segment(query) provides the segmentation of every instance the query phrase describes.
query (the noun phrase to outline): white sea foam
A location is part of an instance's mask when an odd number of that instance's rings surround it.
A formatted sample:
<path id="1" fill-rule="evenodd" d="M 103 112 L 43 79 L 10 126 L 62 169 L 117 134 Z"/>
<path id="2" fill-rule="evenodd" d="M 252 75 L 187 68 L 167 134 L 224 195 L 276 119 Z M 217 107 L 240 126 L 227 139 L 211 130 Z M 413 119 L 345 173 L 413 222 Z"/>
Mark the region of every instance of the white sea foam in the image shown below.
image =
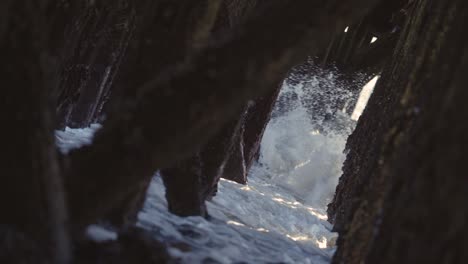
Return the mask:
<path id="1" fill-rule="evenodd" d="M 90 145 L 92 143 L 92 139 L 95 132 L 101 128 L 101 124 L 93 124 L 87 128 L 78 129 L 74 129 L 67 127 L 62 131 L 56 131 L 55 133 L 56 139 L 56 143 L 62 153 L 66 154 L 72 150 L 79 148 L 86 145 Z"/>
<path id="2" fill-rule="evenodd" d="M 282 106 L 277 106 L 275 110 L 283 112 L 274 114 L 274 118 L 269 124 L 265 133 L 261 146 L 260 167 L 271 181 L 287 190 L 303 203 L 323 210 L 330 200 L 335 190 L 338 180 L 341 175 L 341 167 L 345 157 L 343 152 L 347 137 L 354 127 L 354 122 L 338 108 L 334 109 L 328 108 L 332 102 L 339 101 L 345 102 L 350 95 L 336 84 L 333 77 L 323 78 L 292 85 L 285 83 L 280 96 L 292 98 L 287 101 L 288 107 L 286 112 Z M 325 108 L 318 112 L 311 111 L 311 104 L 325 101 Z M 327 89 L 336 89 L 333 93 L 327 92 Z"/>

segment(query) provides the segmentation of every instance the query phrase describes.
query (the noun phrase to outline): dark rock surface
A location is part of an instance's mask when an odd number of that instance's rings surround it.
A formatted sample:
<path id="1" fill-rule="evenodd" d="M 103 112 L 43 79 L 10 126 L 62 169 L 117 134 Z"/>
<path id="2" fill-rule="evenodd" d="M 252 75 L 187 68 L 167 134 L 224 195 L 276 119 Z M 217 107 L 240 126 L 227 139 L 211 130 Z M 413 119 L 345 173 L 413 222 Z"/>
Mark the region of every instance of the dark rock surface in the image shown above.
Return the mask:
<path id="1" fill-rule="evenodd" d="M 463 186 L 468 185 L 465 171 L 467 143 L 466 123 L 459 121 L 467 117 L 466 97 L 467 42 L 463 33 L 467 25 L 466 15 L 468 11 L 466 3 L 460 0 L 442 1 L 419 0 L 414 2 L 409 18 L 391 62 L 386 68 L 354 133 L 348 141 L 349 153 L 335 198 L 329 209 L 330 219 L 335 222 L 335 229 L 340 232 L 338 247 L 332 263 L 465 263 L 467 256 L 466 246 L 468 239 L 468 210 L 463 205 L 468 198 Z"/>

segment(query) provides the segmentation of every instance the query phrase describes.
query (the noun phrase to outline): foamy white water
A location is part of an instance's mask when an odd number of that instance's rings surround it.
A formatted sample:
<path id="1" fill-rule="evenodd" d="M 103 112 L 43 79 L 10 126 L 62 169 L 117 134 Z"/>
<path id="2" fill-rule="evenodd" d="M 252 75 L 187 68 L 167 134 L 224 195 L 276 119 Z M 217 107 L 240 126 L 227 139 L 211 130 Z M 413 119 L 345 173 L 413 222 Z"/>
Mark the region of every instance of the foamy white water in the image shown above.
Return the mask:
<path id="1" fill-rule="evenodd" d="M 92 139 L 95 132 L 101 128 L 101 124 L 92 124 L 89 128 L 77 129 L 73 129 L 66 127 L 64 131 L 55 131 L 56 143 L 60 149 L 62 153 L 66 154 L 72 150 L 80 147 L 86 145 L 92 144 Z"/>
<path id="2" fill-rule="evenodd" d="M 221 179 L 217 196 L 208 205 L 208 210 L 213 219 L 208 221 L 200 217 L 181 218 L 167 212 L 162 181 L 157 174 L 152 181 L 144 208 L 139 215 L 139 225 L 148 230 L 158 239 L 165 242 L 169 248 L 170 254 L 184 263 L 329 263 L 334 250 L 334 241 L 337 235 L 331 232 L 331 226 L 326 220 L 325 208 L 332 196 L 341 172 L 341 167 L 345 157 L 343 153 L 346 138 L 352 129 L 353 123 L 347 116 L 327 110 L 319 113 L 311 111 L 310 103 L 320 100 L 333 101 L 330 97 L 338 95 L 342 98 L 344 93 L 336 92 L 332 94 L 323 92 L 324 87 L 339 90 L 331 76 L 325 78 L 316 78 L 293 85 L 285 84 L 280 95 L 282 104 L 277 106 L 262 142 L 260 160 L 251 170 L 248 185 L 245 186 Z M 95 126 L 89 129 L 74 130 L 68 129 L 64 132 L 57 132 L 57 143 L 64 152 L 83 144 L 89 144 L 94 130 L 100 127 Z M 101 239 L 105 232 L 93 226 L 90 230 L 91 235 Z M 327 121 L 324 115 L 337 117 Z"/>
<path id="3" fill-rule="evenodd" d="M 318 113 L 310 111 L 310 101 L 333 101 L 337 99 L 343 99 L 347 94 L 343 92 L 325 93 L 320 85 L 340 90 L 339 86 L 335 86 L 334 79 L 325 78 L 301 83 L 293 86 L 285 84 L 282 89 L 280 96 L 286 96 L 291 97 L 291 93 L 295 94 L 296 99 L 288 102 L 289 110 L 285 111 L 278 107 L 274 110 L 283 112 L 274 114 L 275 118 L 271 120 L 264 135 L 261 147 L 260 165 L 274 184 L 282 187 L 302 203 L 313 207 L 320 211 L 325 212 L 325 207 L 330 202 L 341 174 L 341 168 L 345 158 L 343 152 L 347 137 L 354 127 L 354 121 L 340 111 L 333 113 L 331 109 L 325 109 Z M 326 120 L 326 116 L 334 115 L 333 119 Z"/>

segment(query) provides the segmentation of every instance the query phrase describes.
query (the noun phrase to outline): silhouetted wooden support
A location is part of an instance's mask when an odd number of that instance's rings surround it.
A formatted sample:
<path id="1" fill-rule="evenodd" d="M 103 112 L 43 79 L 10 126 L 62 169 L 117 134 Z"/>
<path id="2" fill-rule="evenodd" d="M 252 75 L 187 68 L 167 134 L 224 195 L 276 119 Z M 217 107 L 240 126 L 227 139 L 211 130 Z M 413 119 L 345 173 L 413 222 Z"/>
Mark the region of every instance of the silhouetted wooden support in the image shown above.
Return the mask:
<path id="1" fill-rule="evenodd" d="M 330 204 L 328 209 L 330 220 L 335 223 L 335 228 L 338 232 L 343 229 L 346 222 L 349 218 L 353 211 L 354 206 L 351 205 L 358 201 L 350 198 L 356 193 L 364 191 L 360 188 L 365 185 L 373 170 L 376 164 L 364 162 L 371 158 L 365 155 L 371 155 L 375 158 L 379 149 L 382 145 L 382 135 L 387 127 L 383 124 L 390 121 L 385 118 L 379 117 L 376 113 L 374 122 L 378 122 L 373 130 L 373 136 L 360 139 L 358 135 L 365 132 L 359 132 L 361 128 L 359 124 L 355 131 L 348 140 L 347 148 L 353 150 L 346 161 L 343 168 L 345 176 L 341 177 L 333 202 Z M 390 95 L 399 93 L 394 89 L 401 89 L 398 87 L 394 87 L 385 91 L 385 93 L 377 90 L 373 93 L 377 94 L 371 98 L 375 101 L 378 100 L 385 101 L 389 98 L 394 98 Z M 378 108 L 382 111 L 387 108 L 380 108 L 380 106 L 372 106 L 376 103 L 369 102 L 368 109 L 374 107 Z M 388 105 L 397 103 L 394 99 L 386 103 Z M 392 56 L 392 61 L 395 61 L 396 52 Z M 398 41 L 402 42 L 401 37 L 406 37 L 403 34 Z M 356 140 L 364 140 L 362 141 L 353 143 Z M 370 123 L 367 129 L 371 130 Z M 355 170 L 352 168 L 359 168 L 359 170 Z M 386 64 L 386 69 L 390 66 Z M 359 179 L 353 179 L 359 176 Z M 371 50 L 370 55 L 373 55 Z M 400 49 L 402 44 L 400 42 Z M 378 97 L 380 99 L 373 99 Z M 379 95 L 379 92 L 383 93 Z M 362 153 L 357 155 L 357 153 Z"/>
<path id="2" fill-rule="evenodd" d="M 83 6 L 75 19 L 68 29 L 64 62 L 59 90 L 57 113 L 58 117 L 59 127 L 85 127 L 96 121 L 102 110 L 104 103 L 109 95 L 111 85 L 118 71 L 134 28 L 135 15 L 127 0 L 114 1 L 112 4 L 102 1 L 90 2 Z"/>
<path id="3" fill-rule="evenodd" d="M 59 1 L 19 1 L 3 1 L 0 5 L 0 52 L 3 62 L 0 66 L 0 79 L 3 85 L 0 116 L 3 125 L 2 136 L 3 141 L 0 162 L 2 170 L 2 181 L 0 185 L 0 206 L 1 210 L 0 223 L 0 263 L 70 263 L 70 242 L 66 226 L 67 216 L 60 164 L 55 146 L 53 133 L 54 121 L 50 95 L 55 85 L 59 50 L 52 49 L 63 42 L 59 35 L 55 35 L 65 23 L 61 14 L 64 10 Z"/>
<path id="4" fill-rule="evenodd" d="M 335 198 L 329 209 L 329 215 L 340 235 L 337 251 L 333 263 L 465 263 L 468 256 L 465 246 L 468 240 L 468 211 L 465 205 L 468 195 L 465 188 L 468 182 L 465 171 L 467 144 L 466 122 L 460 121 L 468 118 L 467 93 L 468 46 L 466 35 L 468 6 L 464 0 L 436 1 L 420 0 L 413 3 L 415 9 L 410 12 L 410 18 L 404 29 L 391 62 L 386 68 L 355 131 L 348 141 L 349 153 Z"/>
<path id="5" fill-rule="evenodd" d="M 164 181 L 164 184 L 166 188 L 166 199 L 168 203 L 168 210 L 172 213 L 181 216 L 201 216 L 206 217 L 207 213 L 206 206 L 204 202 L 205 200 L 201 192 L 202 184 L 201 180 L 202 174 L 200 163 L 200 159 L 194 155 L 193 160 L 189 159 L 177 164 L 171 168 L 161 170 L 161 175 Z"/>
<path id="6" fill-rule="evenodd" d="M 237 120 L 234 120 L 224 125 L 216 135 L 209 140 L 197 154 L 190 158 L 178 163 L 174 166 L 161 170 L 160 173 L 163 179 L 166 190 L 166 197 L 168 204 L 168 208 L 170 212 L 180 216 L 200 216 L 207 217 L 208 213 L 206 209 L 205 201 L 209 200 L 216 194 L 218 181 L 224 173 L 224 168 L 227 163 L 233 148 L 236 138 L 240 133 L 240 127 L 242 123 Z"/>
<path id="7" fill-rule="evenodd" d="M 112 90 L 113 94 L 110 98 L 108 110 L 109 115 L 119 115 L 123 109 L 134 103 L 142 87 L 147 81 L 175 70 L 176 65 L 182 63 L 205 44 L 215 21 L 219 8 L 220 0 L 207 0 L 199 1 L 183 0 L 179 1 L 163 0 L 152 1 L 146 0 L 139 1 L 129 0 L 136 13 L 135 29 L 124 59 L 124 64 Z"/>
<path id="8" fill-rule="evenodd" d="M 215 135 L 206 144 L 196 155 L 183 162 L 178 163 L 175 167 L 161 170 L 161 174 L 166 188 L 166 195 L 169 211 L 180 216 L 186 216 L 199 215 L 207 217 L 205 201 L 211 199 L 217 192 L 217 187 L 220 177 L 226 177 L 227 170 L 233 170 L 242 174 L 242 181 L 239 177 L 239 181 L 245 183 L 247 171 L 244 156 L 244 138 L 246 111 L 242 111 L 223 126 L 220 132 Z M 213 36 L 216 38 L 222 38 L 230 34 L 232 30 L 240 25 L 254 9 L 256 1 L 246 1 L 228 0 L 222 2 L 218 16 L 213 26 Z M 197 184 L 187 185 L 184 182 L 184 177 L 189 177 L 193 181 L 194 177 L 198 177 Z M 192 173 L 196 170 L 199 173 Z"/>
<path id="9" fill-rule="evenodd" d="M 277 88 L 273 90 L 268 94 L 251 101 L 247 108 L 245 115 L 240 121 L 240 132 L 233 144 L 229 159 L 224 168 L 222 176 L 224 178 L 242 184 L 246 184 L 249 170 L 257 159 L 259 154 L 261 141 L 267 125 L 270 120 L 271 114 L 281 89 L 281 85 L 276 84 Z M 281 83 L 281 79 L 278 83 Z"/>
<path id="10" fill-rule="evenodd" d="M 134 3 L 137 19 L 137 23 L 135 31 L 135 37 L 131 40 L 129 49 L 122 72 L 114 88 L 116 92 L 111 99 L 110 113 L 119 114 L 122 110 L 122 106 L 134 101 L 143 83 L 154 75 L 162 74 L 173 68 L 178 63 L 183 62 L 204 46 L 213 27 L 220 4 L 220 0 L 194 1 L 143 1 Z M 185 216 L 196 213 L 204 214 L 204 203 L 196 202 L 204 200 L 201 191 L 202 182 L 195 178 L 201 176 L 200 172 L 194 172 L 196 166 L 201 171 L 198 156 L 186 161 L 178 163 L 175 168 L 164 168 L 161 172 L 167 191 L 169 209 L 174 213 Z M 139 210 L 143 205 L 145 195 L 150 182 L 149 178 L 129 193 L 119 206 L 113 209 L 106 219 L 118 226 L 127 225 L 135 221 Z"/>

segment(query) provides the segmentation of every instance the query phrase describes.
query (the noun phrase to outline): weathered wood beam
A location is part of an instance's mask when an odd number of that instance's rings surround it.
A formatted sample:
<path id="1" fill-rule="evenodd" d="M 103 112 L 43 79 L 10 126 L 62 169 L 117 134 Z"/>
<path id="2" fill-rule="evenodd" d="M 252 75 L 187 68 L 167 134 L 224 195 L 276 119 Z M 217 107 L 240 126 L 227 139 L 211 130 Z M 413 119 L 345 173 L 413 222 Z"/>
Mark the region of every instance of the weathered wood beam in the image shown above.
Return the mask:
<path id="1" fill-rule="evenodd" d="M 391 61 L 384 71 L 354 132 L 348 141 L 349 151 L 334 201 L 330 207 L 330 218 L 335 220 L 335 227 L 340 233 L 337 251 L 333 263 L 465 263 L 468 256 L 465 245 L 468 241 L 468 211 L 465 205 L 468 198 L 466 188 L 468 181 L 466 174 L 467 128 L 468 108 L 466 102 L 468 92 L 466 88 L 468 63 L 468 42 L 466 36 L 468 4 L 462 0 L 418 0 L 413 2 L 414 6 Z"/>
<path id="2" fill-rule="evenodd" d="M 3 141 L 0 162 L 2 170 L 2 182 L 0 186 L 0 216 L 1 234 L 0 263 L 18 263 L 29 260 L 29 263 L 48 263 L 52 260 L 56 263 L 67 263 L 70 259 L 70 242 L 66 226 L 67 214 L 62 174 L 54 140 L 54 120 L 50 96 L 56 81 L 59 51 L 53 48 L 61 39 L 61 35 L 55 35 L 65 23 L 61 14 L 64 12 L 62 2 L 51 0 L 40 1 L 14 0 L 0 3 L 0 52 L 3 62 L 0 66 L 0 78 L 4 88 L 0 103 L 0 118 L 4 127 L 2 134 Z M 23 251 L 32 250 L 38 256 L 25 256 Z"/>

